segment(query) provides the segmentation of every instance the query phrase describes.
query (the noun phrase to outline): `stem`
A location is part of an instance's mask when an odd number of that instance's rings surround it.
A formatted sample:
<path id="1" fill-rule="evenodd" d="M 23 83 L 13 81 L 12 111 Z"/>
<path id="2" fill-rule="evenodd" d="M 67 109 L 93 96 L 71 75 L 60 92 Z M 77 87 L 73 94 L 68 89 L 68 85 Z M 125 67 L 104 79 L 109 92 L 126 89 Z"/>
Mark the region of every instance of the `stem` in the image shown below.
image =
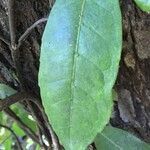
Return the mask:
<path id="1" fill-rule="evenodd" d="M 26 100 L 27 96 L 28 95 L 24 92 L 19 92 L 21 93 L 17 93 L 8 97 L 4 99 L 0 100 L 0 111 L 4 110 L 14 104 L 20 101 L 22 101 Z"/>
<path id="2" fill-rule="evenodd" d="M 11 47 L 11 45 L 9 41 L 5 39 L 3 39 L 5 38 L 0 35 L 0 40 L 5 43 L 8 47 Z"/>
<path id="3" fill-rule="evenodd" d="M 30 107 L 32 114 L 36 119 L 38 123 L 38 124 L 44 133 L 44 134 L 51 145 L 51 142 L 48 137 L 43 128 L 41 120 L 38 118 L 32 107 L 32 103 L 28 102 L 30 101 L 34 103 L 38 108 L 40 110 L 44 120 L 46 123 L 46 125 L 49 130 L 51 135 L 52 141 L 54 148 L 54 150 L 59 150 L 59 143 L 57 137 L 54 132 L 50 124 L 49 123 L 43 107 L 37 99 L 30 96 L 25 92 L 21 92 L 19 93 L 18 93 L 6 98 L 7 99 L 0 100 L 0 111 L 4 110 L 4 112 L 10 116 L 13 120 L 17 122 L 20 126 L 26 133 L 29 137 L 30 137 L 35 141 L 40 144 L 41 144 L 36 136 L 32 130 L 26 126 L 14 112 L 10 109 L 9 108 L 11 105 L 16 103 L 20 101 L 26 101 L 27 103 Z"/>
<path id="4" fill-rule="evenodd" d="M 22 120 L 10 109 L 8 108 L 3 111 L 16 122 L 17 122 L 21 129 L 22 128 L 24 131 L 32 140 L 41 145 L 37 136 L 27 125 L 22 122 Z"/>
<path id="5" fill-rule="evenodd" d="M 47 149 L 47 147 L 44 142 L 42 136 L 42 132 L 40 128 L 38 127 L 40 126 L 37 126 L 38 130 L 39 139 L 42 146 L 41 150 L 43 147 L 44 149 L 45 150 Z"/>
<path id="6" fill-rule="evenodd" d="M 38 125 L 42 131 L 48 141 L 49 145 L 51 145 L 52 141 L 51 143 L 51 138 L 48 134 L 45 129 L 42 120 L 41 122 L 41 117 L 40 119 L 38 115 L 39 113 L 39 109 L 37 113 L 36 109 L 34 109 L 33 104 L 32 102 L 34 102 L 29 100 L 29 99 L 25 101 L 27 102 L 29 108 L 32 113 L 32 115 L 38 124 Z M 36 101 L 38 100 L 33 100 Z"/>
<path id="7" fill-rule="evenodd" d="M 17 136 L 14 131 L 10 128 L 4 125 L 0 124 L 0 127 L 4 128 L 10 131 L 15 138 L 17 143 L 18 148 L 19 150 L 23 150 L 23 149 L 19 140 Z"/>
<path id="8" fill-rule="evenodd" d="M 40 111 L 43 117 L 43 118 L 46 123 L 46 125 L 50 132 L 51 136 L 54 149 L 55 150 L 59 150 L 59 143 L 57 137 L 54 132 L 51 126 L 48 121 L 46 114 L 45 114 L 43 106 L 40 104 L 40 100 L 30 96 L 30 95 L 24 92 L 19 92 L 21 93 L 16 94 L 5 99 L 0 101 L 0 110 L 3 110 L 9 107 L 13 104 L 19 101 L 26 101 L 33 114 L 33 115 L 36 119 L 38 123 L 38 124 L 42 130 L 43 131 L 45 130 L 43 129 L 41 120 L 39 119 L 34 111 L 33 106 L 32 108 L 32 103 L 36 104 L 36 105 Z M 45 136 L 46 136 L 48 141 L 51 143 L 49 139 L 49 138 L 45 132 Z"/>
<path id="9" fill-rule="evenodd" d="M 52 128 L 52 127 L 49 123 L 48 119 L 47 118 L 47 114 L 46 116 L 43 106 L 38 102 L 40 101 L 35 100 L 37 101 L 33 101 L 32 99 L 32 102 L 36 104 L 40 110 L 44 120 L 46 122 L 46 126 L 47 126 L 50 132 L 52 140 L 54 150 L 59 150 L 59 146 L 60 148 L 59 143 L 59 142 L 57 137 L 55 133 Z"/>
<path id="10" fill-rule="evenodd" d="M 15 26 L 14 12 L 14 8 L 15 0 L 8 0 L 8 13 L 9 25 L 10 37 L 11 41 L 11 45 L 12 49 L 15 49 L 16 47 L 16 41 Z"/>
<path id="11" fill-rule="evenodd" d="M 30 26 L 22 35 L 19 39 L 18 42 L 17 49 L 20 48 L 21 45 L 23 41 L 25 41 L 33 29 L 39 25 L 40 24 L 47 21 L 49 19 L 45 18 L 41 18 L 43 19 L 40 19 Z"/>

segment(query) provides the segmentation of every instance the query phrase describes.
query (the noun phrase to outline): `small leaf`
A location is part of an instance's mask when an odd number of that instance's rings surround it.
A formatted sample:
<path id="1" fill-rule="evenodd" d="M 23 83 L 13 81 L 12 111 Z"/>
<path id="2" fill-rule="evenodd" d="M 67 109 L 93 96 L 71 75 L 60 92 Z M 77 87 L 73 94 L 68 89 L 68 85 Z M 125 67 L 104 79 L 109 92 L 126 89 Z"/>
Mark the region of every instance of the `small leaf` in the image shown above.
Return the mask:
<path id="1" fill-rule="evenodd" d="M 41 146 L 40 148 L 39 144 L 36 145 L 36 150 L 41 150 Z"/>
<path id="2" fill-rule="evenodd" d="M 106 126 L 102 133 L 99 133 L 95 139 L 95 143 L 97 150 L 150 150 L 150 145 L 147 144 L 131 134 L 123 130 L 119 129 L 110 126 Z"/>
<path id="3" fill-rule="evenodd" d="M 138 5 L 140 9 L 146 12 L 150 12 L 150 0 L 134 0 L 137 5 Z"/>
<path id="4" fill-rule="evenodd" d="M 0 119 L 1 117 L 0 123 L 6 125 L 4 124 L 8 124 L 8 119 L 7 115 L 3 112 L 0 112 L 0 117 L 1 115 Z"/>
<path id="5" fill-rule="evenodd" d="M 3 114 L 4 113 L 0 112 L 0 120 L 2 124 L 3 122 Z"/>
<path id="6" fill-rule="evenodd" d="M 88 144 L 90 144 L 98 132 L 102 130 L 107 123 L 110 117 L 113 103 L 112 100 L 112 90 L 117 74 L 120 58 L 122 41 L 121 16 L 118 0 L 92 0 L 57 0 L 50 15 L 43 35 L 40 60 L 39 83 L 41 91 L 42 101 L 46 112 L 51 123 L 61 142 L 64 146 L 66 150 L 85 150 Z"/>
<path id="7" fill-rule="evenodd" d="M 27 125 L 35 132 L 37 131 L 36 124 L 36 122 L 30 119 L 29 119 L 28 115 L 29 115 L 27 111 L 22 107 L 23 106 L 19 104 L 15 104 L 11 106 L 11 108 L 17 115 L 18 117 L 19 115 L 19 119 L 20 117 L 22 121 Z"/>
<path id="8" fill-rule="evenodd" d="M 11 137 L 9 138 L 4 142 L 4 146 L 5 150 L 11 150 L 12 148 L 12 144 L 13 142 Z"/>
<path id="9" fill-rule="evenodd" d="M 16 93 L 17 91 L 10 87 L 4 84 L 1 84 L 0 82 L 0 99 L 3 99 Z"/>
<path id="10" fill-rule="evenodd" d="M 9 138 L 11 134 L 10 131 L 7 130 L 7 129 L 0 127 L 0 143 L 4 143 L 2 142 Z"/>
<path id="11" fill-rule="evenodd" d="M 25 135 L 24 131 L 19 127 L 17 123 L 14 122 L 12 126 L 12 130 L 16 133 L 16 135 L 21 137 Z"/>

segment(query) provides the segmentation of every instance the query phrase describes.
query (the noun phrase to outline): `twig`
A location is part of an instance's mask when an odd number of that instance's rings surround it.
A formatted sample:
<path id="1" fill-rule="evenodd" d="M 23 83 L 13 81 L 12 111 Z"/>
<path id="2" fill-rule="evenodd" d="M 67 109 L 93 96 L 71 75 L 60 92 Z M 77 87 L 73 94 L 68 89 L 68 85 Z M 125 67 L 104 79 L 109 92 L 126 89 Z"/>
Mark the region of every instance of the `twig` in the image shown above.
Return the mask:
<path id="1" fill-rule="evenodd" d="M 41 19 L 40 19 L 30 26 L 22 35 L 19 39 L 18 42 L 17 49 L 20 48 L 21 45 L 23 41 L 25 41 L 28 36 L 34 28 L 38 26 L 40 24 L 47 21 L 47 18 L 43 18 Z"/>
<path id="2" fill-rule="evenodd" d="M 16 72 L 18 75 L 18 76 L 20 83 L 20 88 L 23 89 L 24 89 L 24 87 L 22 83 L 23 82 L 22 75 L 20 71 L 21 67 L 20 68 L 19 57 L 19 49 L 17 49 L 16 34 L 15 18 L 14 16 L 15 14 L 15 10 L 14 12 L 15 6 L 15 0 L 8 0 L 8 12 L 9 26 L 10 38 L 11 42 L 10 51 L 11 49 L 11 54 L 14 64 L 16 71 Z"/>
<path id="3" fill-rule="evenodd" d="M 10 36 L 11 42 L 11 46 L 13 50 L 16 49 L 16 41 L 15 26 L 14 12 L 14 8 L 15 0 L 8 0 L 8 11 L 9 25 Z"/>
<path id="4" fill-rule="evenodd" d="M 46 117 L 45 113 L 43 113 L 43 117 L 46 123 L 51 135 L 53 146 L 54 150 L 59 150 L 60 149 L 60 145 L 57 137 L 52 127 L 47 120 Z"/>
<path id="5" fill-rule="evenodd" d="M 57 137 L 53 130 L 51 125 L 50 125 L 46 115 L 44 111 L 44 110 L 43 106 L 38 102 L 40 101 L 35 100 L 37 101 L 33 101 L 32 99 L 32 102 L 36 104 L 41 112 L 42 115 L 45 122 L 46 122 L 46 126 L 47 126 L 50 132 L 52 140 L 54 150 L 59 150 L 59 142 Z"/>
<path id="6" fill-rule="evenodd" d="M 0 124 L 0 127 L 4 128 L 10 131 L 15 138 L 17 143 L 18 148 L 19 150 L 23 150 L 22 146 L 17 136 L 14 131 L 10 128 L 4 125 Z"/>
<path id="7" fill-rule="evenodd" d="M 17 93 L 8 97 L 4 99 L 0 100 L 0 111 L 1 111 L 9 107 L 13 104 L 17 103 L 17 102 L 26 100 L 28 98 L 26 93 L 24 92 L 20 92 L 18 93 Z"/>
<path id="8" fill-rule="evenodd" d="M 8 108 L 3 111 L 16 122 L 18 123 L 18 125 L 23 129 L 21 130 L 25 130 L 24 131 L 32 140 L 41 145 L 37 136 L 27 125 L 22 122 L 22 120 L 10 109 Z"/>
<path id="9" fill-rule="evenodd" d="M 25 31 L 23 35 L 19 38 L 17 46 L 16 43 L 15 25 L 14 12 L 14 4 L 15 0 L 8 0 L 8 8 L 9 16 L 9 26 L 11 42 L 12 57 L 14 61 L 16 68 L 17 72 L 19 71 L 17 65 L 18 67 L 17 63 L 18 59 L 16 57 L 17 52 L 21 45 L 24 40 L 26 40 L 26 39 L 33 29 L 39 25 L 39 24 L 44 22 L 47 21 L 47 18 L 43 18 L 37 21 Z M 14 103 L 18 102 L 19 100 L 20 99 L 22 102 L 22 100 L 31 101 L 35 103 L 37 105 L 41 112 L 48 128 L 51 134 L 53 145 L 55 150 L 59 149 L 58 146 L 59 145 L 58 142 L 57 138 L 53 131 L 51 126 L 48 124 L 48 120 L 47 119 L 44 111 L 41 106 L 38 102 L 33 100 L 32 98 L 26 97 L 21 98 L 18 99 L 17 95 L 14 95 L 17 97 L 10 97 L 6 99 L 1 101 L 0 106 L 0 111 L 3 110 L 8 113 L 10 116 L 10 112 L 9 107 L 7 110 L 4 110 L 7 106 L 8 107 Z M 19 123 L 22 121 L 18 119 L 20 118 L 16 118 L 18 116 L 14 117 L 15 116 L 12 117 L 16 119 L 14 120 L 17 121 L 19 120 L 18 124 Z M 9 100 L 13 98 L 15 100 L 11 101 Z M 12 112 L 11 117 L 13 113 L 14 116 L 15 115 L 12 111 L 11 114 Z M 9 114 L 8 111 L 8 109 L 9 110 Z"/>
<path id="10" fill-rule="evenodd" d="M 14 114 L 16 113 L 11 112 L 13 111 L 9 109 L 9 107 L 14 104 L 18 102 L 25 101 L 26 101 L 31 111 L 32 115 L 37 121 L 38 124 L 43 132 L 44 136 L 45 135 L 49 142 L 50 145 L 51 143 L 50 138 L 47 133 L 46 133 L 44 128 L 43 126 L 43 122 L 41 122 L 41 120 L 37 117 L 37 113 L 33 112 L 36 110 L 34 110 L 30 101 L 35 102 L 33 101 L 37 101 L 37 99 L 36 99 L 25 92 L 20 92 L 18 93 L 13 95 L 2 100 L 0 100 L 0 111 L 4 110 L 4 113 L 5 111 L 8 115 L 9 113 L 9 116 L 14 117 L 12 118 L 16 120 L 14 121 L 16 121 L 20 124 L 21 122 L 21 127 L 22 125 L 24 129 L 28 128 L 24 126 L 26 125 L 19 119 L 21 118 L 17 118 L 19 117 Z M 31 132 L 27 130 L 28 131 L 26 131 L 29 136 L 33 136 L 29 133 L 33 133 Z M 33 138 L 35 139 L 34 136 Z M 8 109 L 6 109 L 7 107 Z"/>
<path id="11" fill-rule="evenodd" d="M 51 143 L 50 136 L 48 136 L 48 134 L 45 130 L 43 124 L 43 122 L 39 119 L 37 115 L 39 114 L 37 113 L 36 113 L 33 107 L 31 102 L 33 102 L 37 101 L 37 99 L 33 97 L 32 97 L 28 94 L 25 92 L 20 92 L 18 93 L 17 93 L 13 95 L 2 100 L 0 100 L 0 111 L 4 110 L 5 114 L 6 113 L 16 121 L 17 121 L 19 125 L 20 123 L 20 126 L 26 130 L 27 135 L 29 135 L 31 137 L 33 133 L 32 131 L 28 131 L 30 130 L 26 128 L 28 128 L 20 119 L 11 109 L 9 109 L 10 106 L 18 102 L 25 101 L 26 101 L 28 105 L 30 110 L 31 110 L 32 115 L 35 119 L 37 122 L 43 133 L 46 137 L 49 142 L 50 145 Z M 32 138 L 35 139 L 35 137 Z M 38 102 L 37 104 L 39 105 Z M 38 108 L 39 109 L 40 105 Z"/>
<path id="12" fill-rule="evenodd" d="M 31 99 L 27 99 L 29 100 L 26 100 L 26 104 L 27 103 L 29 108 L 32 115 L 36 121 L 38 125 L 42 131 L 49 143 L 50 146 L 52 142 L 51 143 L 51 138 L 45 130 L 43 123 L 41 120 L 41 117 L 40 119 L 38 113 L 39 115 L 39 109 L 37 113 L 36 109 L 34 109 L 33 102 L 32 104 L 33 100 L 31 102 Z M 35 98 L 34 101 L 36 101 Z"/>
<path id="13" fill-rule="evenodd" d="M 55 0 L 49 0 L 50 9 L 51 8 L 52 8 L 55 2 Z"/>
<path id="14" fill-rule="evenodd" d="M 44 142 L 42 136 L 42 132 L 40 128 L 40 127 L 37 126 L 38 130 L 39 139 L 41 144 L 41 147 L 42 145 L 41 150 L 43 146 L 44 149 L 46 150 L 47 148 L 47 147 Z"/>
<path id="15" fill-rule="evenodd" d="M 9 26 L 10 38 L 11 44 L 10 46 L 11 54 L 14 64 L 16 71 L 16 72 L 18 75 L 18 76 L 20 83 L 20 88 L 23 89 L 22 80 L 23 82 L 22 75 L 20 72 L 20 70 L 21 66 L 20 68 L 19 57 L 19 53 L 17 48 L 16 39 L 16 35 L 15 16 L 14 18 L 15 10 L 14 12 L 15 4 L 15 0 L 8 0 L 8 14 Z"/>
<path id="16" fill-rule="evenodd" d="M 19 101 L 23 101 L 25 100 L 28 104 L 29 105 L 31 110 L 33 110 L 30 112 L 34 113 L 33 116 L 35 116 L 37 121 L 38 122 L 40 127 L 42 130 L 43 132 L 41 121 L 42 120 L 38 119 L 38 118 L 34 112 L 34 109 L 32 107 L 32 103 L 28 102 L 30 101 L 37 105 L 37 106 L 41 112 L 42 115 L 45 122 L 46 122 L 46 126 L 47 126 L 49 130 L 51 135 L 52 141 L 54 148 L 54 150 L 59 150 L 59 143 L 57 137 L 54 132 L 51 126 L 48 121 L 46 114 L 45 114 L 43 106 L 40 104 L 40 100 L 36 99 L 37 98 L 32 97 L 28 94 L 24 92 L 20 92 L 20 93 L 17 94 L 19 95 L 16 94 L 11 97 L 4 99 L 6 100 L 1 100 L 0 103 L 0 110 L 4 110 L 7 106 L 7 108 L 11 106 L 13 104 Z M 50 139 L 47 136 L 48 140 Z"/>
<path id="17" fill-rule="evenodd" d="M 5 38 L 0 35 L 0 40 L 5 43 L 8 47 L 11 47 L 11 45 L 9 41 L 5 39 L 3 39 Z"/>
<path id="18" fill-rule="evenodd" d="M 13 135 L 11 134 L 5 138 L 0 144 L 1 145 L 2 145 Z"/>
<path id="19" fill-rule="evenodd" d="M 49 144 L 51 144 L 51 140 L 49 139 L 51 139 L 48 135 L 48 134 L 45 130 L 43 125 L 43 121 L 42 123 L 41 119 L 39 119 L 37 115 L 39 114 L 37 113 L 36 113 L 33 107 L 31 102 L 34 102 L 38 100 L 36 99 L 25 92 L 21 92 L 17 93 L 13 95 L 2 100 L 0 100 L 0 111 L 5 110 L 3 111 L 7 113 L 9 112 L 9 116 L 11 113 L 11 118 L 12 116 L 14 120 L 14 117 L 16 122 L 16 120 L 19 121 L 19 125 L 21 121 L 21 125 L 23 122 L 12 112 L 13 111 L 9 109 L 9 111 L 8 111 L 7 107 L 8 108 L 12 105 L 18 102 L 25 101 L 26 101 L 29 107 L 30 111 L 37 122 L 43 133 L 46 137 L 49 142 Z M 33 133 L 27 130 L 28 135 L 32 136 L 31 135 L 30 133 Z M 40 105 L 38 108 L 39 110 Z M 6 111 L 7 109 L 7 112 Z"/>

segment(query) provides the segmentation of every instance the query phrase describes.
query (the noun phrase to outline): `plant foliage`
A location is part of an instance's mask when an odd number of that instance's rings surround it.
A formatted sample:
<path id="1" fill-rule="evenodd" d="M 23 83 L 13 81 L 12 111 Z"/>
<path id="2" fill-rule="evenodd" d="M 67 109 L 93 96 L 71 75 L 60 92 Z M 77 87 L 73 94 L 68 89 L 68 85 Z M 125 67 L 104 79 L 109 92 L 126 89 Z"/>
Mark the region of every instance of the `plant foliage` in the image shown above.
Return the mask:
<path id="1" fill-rule="evenodd" d="M 137 5 L 138 5 L 140 9 L 146 12 L 150 12 L 150 0 L 134 0 Z"/>
<path id="2" fill-rule="evenodd" d="M 123 130 L 109 126 L 106 126 L 102 133 L 99 133 L 95 139 L 95 143 L 97 150 L 149 150 L 150 148 L 150 146 L 146 143 L 142 141 L 133 135 Z"/>
<path id="3" fill-rule="evenodd" d="M 44 106 L 50 122 L 59 138 L 66 150 L 84 150 L 88 144 L 90 144 L 98 132 L 101 132 L 108 121 L 110 117 L 113 103 L 112 100 L 112 90 L 117 74 L 120 59 L 122 38 L 121 19 L 121 15 L 118 0 L 106 0 L 108 1 L 100 0 L 57 0 L 51 12 L 43 35 L 40 60 L 39 82 L 43 104 Z"/>
<path id="4" fill-rule="evenodd" d="M 28 117 L 29 115 L 20 104 L 15 104 L 11 106 L 11 108 L 16 114 L 20 119 L 21 117 L 22 122 L 29 126 L 35 133 L 37 130 L 35 121 L 32 120 Z M 10 120 L 10 119 L 7 115 L 2 112 L 0 112 L 0 123 L 7 126 L 11 128 L 14 132 L 20 139 L 27 134 L 24 133 L 24 132 L 18 125 L 15 121 Z M 7 150 L 13 149 L 12 148 L 12 144 L 14 140 L 12 135 L 9 130 L 2 128 L 0 128 L 0 147 L 2 142 L 4 148 Z M 0 100 L 12 95 L 16 93 L 17 93 L 17 91 L 10 87 L 4 84 L 0 84 Z M 1 150 L 1 146 L 0 148 Z"/>

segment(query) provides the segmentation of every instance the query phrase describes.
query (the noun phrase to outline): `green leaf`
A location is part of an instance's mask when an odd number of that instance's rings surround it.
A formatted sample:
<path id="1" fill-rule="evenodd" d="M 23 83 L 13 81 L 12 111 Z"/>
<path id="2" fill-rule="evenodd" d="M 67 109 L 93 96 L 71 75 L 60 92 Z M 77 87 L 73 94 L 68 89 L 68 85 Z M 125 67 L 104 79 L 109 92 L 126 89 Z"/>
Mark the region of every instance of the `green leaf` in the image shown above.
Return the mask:
<path id="1" fill-rule="evenodd" d="M 26 110 L 22 107 L 23 106 L 19 104 L 15 104 L 11 106 L 11 109 L 18 115 L 16 116 L 20 116 L 18 117 L 22 119 L 21 120 L 35 132 L 37 131 L 36 124 L 36 122 L 30 119 L 29 120 L 29 115 L 27 111 L 26 113 Z"/>
<path id="2" fill-rule="evenodd" d="M 11 108 L 21 119 L 26 125 L 30 126 L 31 129 L 36 132 L 36 125 L 35 121 L 30 120 L 28 117 L 29 114 L 28 114 L 20 104 L 15 104 L 11 106 Z M 8 86 L 4 84 L 0 84 L 0 99 L 3 99 L 16 93 L 17 93 L 17 91 Z M 6 125 L 6 120 L 7 116 L 5 117 L 3 117 L 5 121 L 4 125 L 5 123 Z M 1 111 L 0 114 L 1 116 Z"/>
<path id="3" fill-rule="evenodd" d="M 0 127 L 0 143 L 4 143 L 2 142 L 9 138 L 11 134 L 10 131 L 7 130 L 7 129 Z"/>
<path id="4" fill-rule="evenodd" d="M 0 83 L 0 100 L 12 95 L 16 93 L 17 93 L 17 91 L 10 87 L 4 84 Z M 0 112 L 0 122 L 3 124 L 7 124 L 8 123 L 7 120 L 8 119 L 7 116 L 8 115 L 6 115 L 2 112 Z"/>
<path id="5" fill-rule="evenodd" d="M 41 150 L 41 146 L 40 148 L 39 144 L 36 145 L 36 150 Z"/>
<path id="6" fill-rule="evenodd" d="M 5 141 L 4 146 L 5 150 L 11 150 L 12 148 L 12 142 L 13 142 L 11 137 L 9 138 Z"/>
<path id="7" fill-rule="evenodd" d="M 110 117 L 113 103 L 112 100 L 112 90 L 117 74 L 121 50 L 121 42 L 122 38 L 121 31 L 121 15 L 118 0 L 95 0 L 57 0 L 54 6 L 47 23 L 42 40 L 41 54 L 40 59 L 39 82 L 43 104 L 46 112 L 51 123 L 61 142 L 64 146 L 66 150 L 85 150 L 86 146 L 92 142 L 98 131 L 102 131 L 104 127 L 107 123 Z"/>
<path id="8" fill-rule="evenodd" d="M 7 116 L 4 112 L 0 112 L 0 117 L 1 115 L 0 120 L 1 118 L 0 123 L 4 125 L 9 123 L 10 119 L 8 122 L 8 117 Z"/>
<path id="9" fill-rule="evenodd" d="M 0 119 L 2 123 L 3 121 L 2 122 L 3 119 L 3 114 L 4 113 L 0 112 Z"/>
<path id="10" fill-rule="evenodd" d="M 14 122 L 12 126 L 12 130 L 16 133 L 16 135 L 21 137 L 25 135 L 24 131 L 19 127 L 17 123 Z"/>
<path id="11" fill-rule="evenodd" d="M 137 5 L 138 5 L 140 9 L 146 12 L 150 12 L 150 0 L 134 0 Z"/>
<path id="12" fill-rule="evenodd" d="M 3 99 L 16 93 L 17 91 L 8 86 L 4 84 L 1 84 L 0 82 L 0 99 Z"/>
<path id="13" fill-rule="evenodd" d="M 147 144 L 131 134 L 123 130 L 119 129 L 109 126 L 107 126 L 103 131 L 102 133 L 98 134 L 96 138 L 95 139 L 95 143 L 97 150 L 150 150 L 150 145 Z"/>

